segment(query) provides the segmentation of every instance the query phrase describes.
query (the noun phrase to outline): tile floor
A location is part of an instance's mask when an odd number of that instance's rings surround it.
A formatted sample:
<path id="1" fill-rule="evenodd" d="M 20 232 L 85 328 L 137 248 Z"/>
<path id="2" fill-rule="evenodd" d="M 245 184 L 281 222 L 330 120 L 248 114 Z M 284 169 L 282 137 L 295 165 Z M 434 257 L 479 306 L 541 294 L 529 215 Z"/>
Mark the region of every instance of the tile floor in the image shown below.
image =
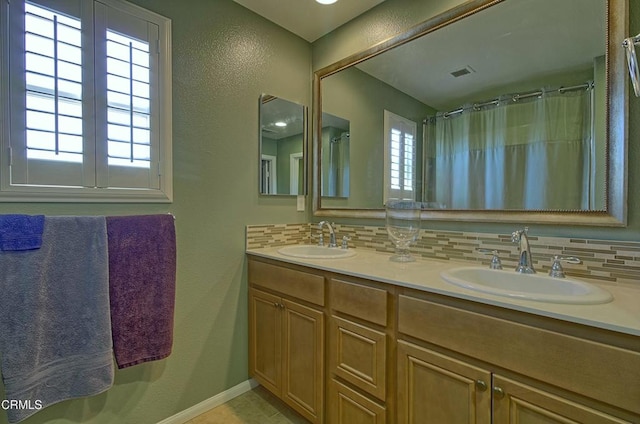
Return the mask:
<path id="1" fill-rule="evenodd" d="M 306 420 L 289 408 L 282 402 L 261 386 L 257 387 L 207 412 L 188 421 L 186 424 L 309 424 Z"/>

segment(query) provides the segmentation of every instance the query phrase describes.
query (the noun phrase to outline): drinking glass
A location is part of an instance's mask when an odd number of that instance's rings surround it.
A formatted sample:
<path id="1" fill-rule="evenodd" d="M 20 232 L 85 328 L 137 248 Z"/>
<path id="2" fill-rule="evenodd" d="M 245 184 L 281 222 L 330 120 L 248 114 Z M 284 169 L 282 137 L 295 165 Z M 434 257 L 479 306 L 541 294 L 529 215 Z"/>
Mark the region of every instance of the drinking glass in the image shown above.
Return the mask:
<path id="1" fill-rule="evenodd" d="M 386 213 L 386 228 L 390 239 L 395 245 L 396 252 L 389 260 L 396 262 L 412 262 L 416 259 L 410 255 L 409 246 L 416 239 L 419 232 L 420 224 L 421 203 L 407 200 L 393 200 L 388 200 L 385 207 Z"/>

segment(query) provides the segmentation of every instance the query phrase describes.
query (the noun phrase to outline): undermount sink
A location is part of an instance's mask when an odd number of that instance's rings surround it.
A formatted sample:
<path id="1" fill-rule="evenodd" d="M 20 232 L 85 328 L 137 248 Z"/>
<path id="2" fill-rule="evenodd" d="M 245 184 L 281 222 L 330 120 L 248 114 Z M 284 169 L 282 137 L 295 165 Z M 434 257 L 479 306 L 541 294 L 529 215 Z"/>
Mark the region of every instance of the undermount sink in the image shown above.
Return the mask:
<path id="1" fill-rule="evenodd" d="M 335 259 L 351 257 L 357 254 L 353 249 L 332 248 L 315 245 L 291 245 L 283 247 L 278 250 L 279 253 L 287 256 L 310 259 Z"/>
<path id="2" fill-rule="evenodd" d="M 596 304 L 607 303 L 613 299 L 612 295 L 607 291 L 589 283 L 570 278 L 554 278 L 544 274 L 521 274 L 514 271 L 496 270 L 479 267 L 459 267 L 441 272 L 441 278 L 448 283 L 475 291 L 518 299 L 567 304 Z"/>

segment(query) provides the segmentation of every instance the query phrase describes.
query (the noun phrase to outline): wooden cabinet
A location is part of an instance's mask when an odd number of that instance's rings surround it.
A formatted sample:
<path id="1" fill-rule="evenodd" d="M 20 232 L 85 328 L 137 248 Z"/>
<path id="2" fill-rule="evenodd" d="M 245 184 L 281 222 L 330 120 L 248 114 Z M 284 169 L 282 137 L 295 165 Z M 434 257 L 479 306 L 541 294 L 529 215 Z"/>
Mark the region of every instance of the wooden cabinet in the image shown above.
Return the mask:
<path id="1" fill-rule="evenodd" d="M 392 338 L 389 332 L 389 294 L 387 290 L 363 283 L 333 278 L 330 282 L 330 320 L 328 360 L 330 395 L 328 404 L 330 423 L 384 423 L 389 412 L 387 397 L 389 342 Z"/>
<path id="2" fill-rule="evenodd" d="M 386 409 L 378 403 L 334 379 L 330 381 L 330 387 L 329 402 L 330 406 L 329 417 L 329 422 L 333 424 L 386 424 Z"/>
<path id="3" fill-rule="evenodd" d="M 310 290 L 301 296 L 324 304 L 323 287 L 314 289 L 314 284 L 324 284 L 323 280 L 316 280 L 317 276 L 283 268 L 272 270 L 271 265 L 259 264 L 258 266 L 264 273 L 252 276 L 250 268 L 249 313 L 249 372 L 251 376 L 307 419 L 313 423 L 323 423 L 324 394 L 324 314 L 322 309 L 287 296 L 290 279 L 310 285 Z M 280 290 L 283 294 L 272 293 L 256 288 L 261 283 L 273 290 Z M 319 297 L 312 293 L 322 293 Z"/>
<path id="4" fill-rule="evenodd" d="M 398 422 L 410 424 L 437 424 L 446 423 L 469 424 L 491 424 L 491 373 L 485 370 L 404 341 L 398 341 Z"/>
<path id="5" fill-rule="evenodd" d="M 252 377 L 313 423 L 348 424 L 617 424 L 625 423 L 640 424 L 640 338 L 526 313 L 421 291 L 258 258 L 249 258 L 249 369 Z"/>
<path id="6" fill-rule="evenodd" d="M 331 343 L 329 363 L 330 370 L 333 374 L 371 394 L 378 399 L 384 401 L 386 392 L 386 334 L 382 332 L 357 323 L 334 316 L 332 316 L 330 322 Z"/>
<path id="7" fill-rule="evenodd" d="M 398 422 L 410 424 L 430 424 L 449 423 L 472 424 L 615 424 L 632 423 L 553 394 L 518 381 L 494 374 L 489 371 L 410 343 L 398 341 L 398 401 L 399 407 Z"/>
<path id="8" fill-rule="evenodd" d="M 631 423 L 608 414 L 544 391 L 496 374 L 493 378 L 493 424 L 565 424 L 569 423 L 592 424 L 616 424 Z"/>
<path id="9" fill-rule="evenodd" d="M 398 394 L 399 422 L 432 423 L 441 422 L 503 424 L 640 423 L 640 373 L 640 352 L 604 344 L 446 305 L 429 300 L 401 295 L 398 304 L 398 321 L 399 337 L 417 341 L 412 343 L 398 339 Z M 440 352 L 435 352 L 425 346 L 432 346 Z M 484 364 L 478 367 L 472 363 Z"/>
<path id="10" fill-rule="evenodd" d="M 249 324 L 250 332 L 250 374 L 267 389 L 276 394 L 280 393 L 282 385 L 282 312 L 280 306 L 281 298 L 255 289 L 249 289 L 249 312 L 250 320 Z"/>

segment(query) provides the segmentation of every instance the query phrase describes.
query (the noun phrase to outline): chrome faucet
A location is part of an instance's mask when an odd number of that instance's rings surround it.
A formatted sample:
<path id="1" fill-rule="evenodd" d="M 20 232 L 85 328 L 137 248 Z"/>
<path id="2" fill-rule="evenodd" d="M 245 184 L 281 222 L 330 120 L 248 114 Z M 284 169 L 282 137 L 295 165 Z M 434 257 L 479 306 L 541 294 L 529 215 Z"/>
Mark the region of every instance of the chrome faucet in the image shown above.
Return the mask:
<path id="1" fill-rule="evenodd" d="M 525 229 L 514 231 L 512 234 L 512 242 L 519 245 L 519 261 L 515 271 L 519 273 L 530 274 L 534 274 L 536 272 L 533 266 L 532 259 L 528 237 L 528 227 L 523 228 Z"/>
<path id="2" fill-rule="evenodd" d="M 327 221 L 322 221 L 318 224 L 318 228 L 320 231 L 321 235 L 320 240 L 323 240 L 322 235 L 323 227 L 326 225 L 329 231 L 329 237 L 330 235 L 328 247 L 332 248 L 333 247 L 337 247 L 336 237 L 334 229 L 332 225 L 332 224 Z"/>

